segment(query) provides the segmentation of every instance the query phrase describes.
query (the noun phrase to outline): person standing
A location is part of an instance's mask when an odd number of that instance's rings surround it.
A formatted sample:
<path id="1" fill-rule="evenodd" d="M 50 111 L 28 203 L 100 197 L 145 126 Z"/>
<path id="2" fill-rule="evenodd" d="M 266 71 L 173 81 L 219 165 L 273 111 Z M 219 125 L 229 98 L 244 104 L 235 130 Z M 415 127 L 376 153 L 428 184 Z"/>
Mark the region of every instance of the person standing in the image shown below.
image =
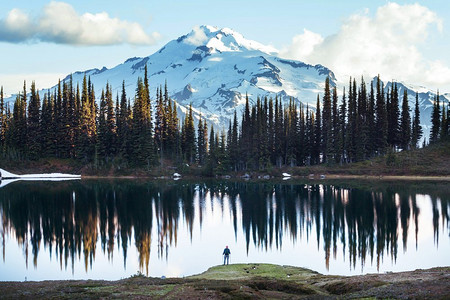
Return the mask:
<path id="1" fill-rule="evenodd" d="M 229 256 L 231 253 L 230 248 L 229 250 L 228 246 L 226 246 L 223 252 L 224 259 L 224 263 L 223 263 L 225 266 L 225 262 L 228 266 L 229 262 Z"/>

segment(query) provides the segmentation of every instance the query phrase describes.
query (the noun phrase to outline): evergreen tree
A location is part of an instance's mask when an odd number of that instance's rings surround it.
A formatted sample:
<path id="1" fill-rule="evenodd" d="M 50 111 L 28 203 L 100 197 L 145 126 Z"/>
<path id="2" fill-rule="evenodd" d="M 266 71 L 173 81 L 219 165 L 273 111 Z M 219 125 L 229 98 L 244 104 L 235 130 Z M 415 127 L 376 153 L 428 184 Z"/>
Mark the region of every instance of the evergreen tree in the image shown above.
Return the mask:
<path id="1" fill-rule="evenodd" d="M 97 135 L 97 142 L 96 149 L 95 154 L 96 152 L 97 159 L 102 159 L 107 157 L 107 149 L 108 145 L 107 138 L 108 133 L 107 132 L 107 107 L 105 93 L 103 89 L 100 99 L 100 106 L 98 118 Z"/>
<path id="2" fill-rule="evenodd" d="M 7 129 L 6 114 L 4 101 L 3 86 L 1 86 L 0 91 L 0 154 L 3 154 L 5 150 L 4 148 L 5 144 L 6 133 Z"/>
<path id="3" fill-rule="evenodd" d="M 439 134 L 441 122 L 440 105 L 440 103 L 439 90 L 436 97 L 435 95 L 435 99 L 432 113 L 431 120 L 432 126 L 430 136 L 430 143 L 434 143 L 438 141 L 439 139 Z"/>
<path id="4" fill-rule="evenodd" d="M 322 122 L 322 145 L 321 149 L 323 153 L 323 162 L 327 162 L 332 159 L 329 151 L 332 146 L 332 122 L 331 103 L 331 99 L 330 84 L 329 77 L 327 77 L 325 83 L 325 87 L 323 99 Z"/>
<path id="5" fill-rule="evenodd" d="M 60 143 L 60 157 L 65 158 L 69 158 L 70 156 L 71 135 L 70 134 L 71 115 L 70 110 L 70 93 L 68 84 L 63 81 L 62 86 L 60 120 L 60 129 L 59 133 L 60 135 L 59 139 Z"/>
<path id="6" fill-rule="evenodd" d="M 78 131 L 79 133 L 78 126 L 78 112 L 76 94 L 75 90 L 73 86 L 73 78 L 70 74 L 68 83 L 65 84 L 64 97 L 66 100 L 65 115 L 66 121 L 65 125 L 67 134 L 67 144 L 66 149 L 67 153 L 66 156 L 72 158 L 76 156 L 75 152 L 76 148 L 76 142 Z"/>
<path id="7" fill-rule="evenodd" d="M 213 126 L 212 126 L 210 131 L 209 140 L 209 145 L 208 160 L 209 168 L 212 174 L 217 165 L 217 153 L 216 148 L 215 135 Z"/>
<path id="8" fill-rule="evenodd" d="M 25 146 L 27 143 L 27 131 L 26 108 L 26 95 L 24 96 L 19 93 L 16 97 L 13 108 L 13 114 L 11 122 L 10 137 L 9 143 L 8 143 L 11 148 L 10 150 L 14 152 L 15 156 L 20 159 L 25 157 Z M 25 82 L 24 85 L 25 88 Z"/>
<path id="9" fill-rule="evenodd" d="M 418 97 L 418 93 L 416 91 L 416 100 L 415 105 L 414 116 L 412 124 L 411 143 L 412 147 L 415 148 L 418 146 L 418 143 L 422 136 L 423 132 L 422 128 L 420 124 L 420 114 Z"/>
<path id="10" fill-rule="evenodd" d="M 40 135 L 42 140 L 41 143 L 42 147 L 43 155 L 48 156 L 54 156 L 54 146 L 53 142 L 54 138 L 53 133 L 53 99 L 49 91 L 44 94 L 44 98 L 42 107 L 41 122 L 40 127 L 41 133 Z"/>
<path id="11" fill-rule="evenodd" d="M 447 113 L 449 112 L 446 112 L 445 104 L 443 101 L 442 106 L 442 114 L 441 123 L 440 136 L 440 140 L 444 140 L 447 139 L 448 135 L 448 124 Z"/>
<path id="12" fill-rule="evenodd" d="M 116 137 L 116 142 L 114 146 L 114 149 L 115 147 L 117 153 L 115 154 L 120 154 L 121 147 L 120 142 L 120 141 L 118 138 L 119 131 L 118 127 L 119 127 L 121 122 L 120 119 L 121 110 L 120 109 L 120 104 L 119 95 L 117 92 L 116 96 L 115 107 L 114 106 L 115 119 Z"/>
<path id="13" fill-rule="evenodd" d="M 182 136 L 181 147 L 183 155 L 188 163 L 192 164 L 195 160 L 196 152 L 196 141 L 194 123 L 192 107 L 192 103 L 189 106 L 188 112 L 185 117 L 184 122 L 182 129 Z"/>
<path id="14" fill-rule="evenodd" d="M 74 135 L 73 140 L 74 146 L 72 150 L 72 157 L 77 157 L 78 153 L 78 147 L 79 147 L 78 143 L 81 132 L 81 95 L 78 82 L 77 83 L 75 98 L 74 103 L 75 101 L 74 116 L 72 126 L 72 127 L 74 131 Z"/>
<path id="15" fill-rule="evenodd" d="M 320 164 L 321 160 L 320 159 L 322 140 L 321 126 L 322 124 L 321 120 L 320 105 L 319 95 L 317 96 L 316 107 L 316 112 L 315 117 L 316 115 L 314 126 L 314 141 L 312 147 L 312 160 L 313 164 Z"/>
<path id="16" fill-rule="evenodd" d="M 165 134 L 164 130 L 165 124 L 164 125 L 165 119 L 165 115 L 164 100 L 162 94 L 162 87 L 158 88 L 157 89 L 156 108 L 155 117 L 155 143 L 161 158 L 162 160 L 162 154 L 164 151 L 163 146 L 163 141 Z"/>
<path id="17" fill-rule="evenodd" d="M 386 108 L 384 98 L 384 87 L 380 79 L 379 74 L 377 78 L 376 89 L 376 98 L 375 117 L 376 139 L 376 150 L 378 155 L 385 153 L 386 148 L 387 144 L 386 145 L 387 139 L 387 119 Z"/>
<path id="18" fill-rule="evenodd" d="M 346 149 L 347 149 L 346 143 L 347 139 L 347 122 L 346 124 L 347 116 L 346 110 L 347 106 L 346 101 L 345 87 L 344 86 L 343 92 L 342 101 L 341 105 L 339 109 L 339 126 L 338 145 L 339 161 L 341 164 L 347 161 L 347 153 Z"/>
<path id="19" fill-rule="evenodd" d="M 107 82 L 105 90 L 102 90 L 98 120 L 97 135 L 97 146 L 96 153 L 98 157 L 97 158 L 102 161 L 108 162 L 115 156 L 116 152 L 115 144 L 116 138 L 116 121 L 115 114 L 112 97 L 112 92 L 111 87 Z"/>
<path id="20" fill-rule="evenodd" d="M 409 109 L 408 97 L 406 89 L 405 88 L 404 92 L 402 104 L 401 120 L 400 125 L 400 145 L 403 150 L 408 150 L 410 146 L 411 142 L 411 121 Z"/>
<path id="21" fill-rule="evenodd" d="M 275 119 L 274 110 L 274 105 L 272 97 L 270 97 L 268 105 L 268 117 L 267 115 L 268 121 L 268 149 L 270 157 L 270 161 L 272 165 L 275 165 L 276 161 L 275 154 L 275 128 L 274 117 Z"/>
<path id="22" fill-rule="evenodd" d="M 284 129 L 283 110 L 281 100 L 282 99 L 279 100 L 277 96 L 275 99 L 275 105 L 274 134 L 275 152 L 275 163 L 277 167 L 281 167 L 283 163 L 283 159 L 284 155 L 283 156 L 284 148 L 283 150 L 284 138 L 284 132 L 283 127 Z"/>
<path id="23" fill-rule="evenodd" d="M 95 146 L 97 128 L 96 127 L 96 119 L 98 111 L 98 109 L 96 101 L 94 85 L 91 82 L 89 76 L 88 81 L 88 96 L 90 108 L 89 125 L 90 129 L 93 133 L 92 141 L 91 144 Z"/>
<path id="24" fill-rule="evenodd" d="M 170 156 L 174 155 L 173 154 L 176 136 L 176 127 L 173 126 L 174 124 L 173 120 L 174 116 L 174 110 L 176 110 L 175 103 L 173 108 L 172 106 L 172 101 L 169 97 L 166 103 L 166 138 L 165 145 L 166 153 Z"/>
<path id="25" fill-rule="evenodd" d="M 305 137 L 306 133 L 306 121 L 304 107 L 301 102 L 300 104 L 299 113 L 298 124 L 298 128 L 297 159 L 297 164 L 300 165 L 305 165 L 306 162 L 307 156 L 305 145 L 306 141 Z"/>
<path id="26" fill-rule="evenodd" d="M 122 157 L 126 160 L 130 160 L 131 150 L 131 142 L 130 138 L 131 132 L 131 127 L 130 120 L 131 122 L 131 117 L 129 113 L 129 108 L 127 102 L 127 97 L 125 87 L 125 80 L 122 83 L 122 90 L 120 99 L 120 103 L 118 107 L 118 112 L 116 116 L 117 137 L 119 150 L 118 151 L 121 157 Z"/>
<path id="27" fill-rule="evenodd" d="M 399 107 L 398 88 L 396 83 L 392 83 L 390 91 L 391 91 L 389 100 L 388 101 L 388 143 L 392 148 L 396 148 L 400 143 L 400 133 L 399 122 L 400 116 Z"/>
<path id="28" fill-rule="evenodd" d="M 28 107 L 28 128 L 27 132 L 28 136 L 27 141 L 28 139 L 28 152 L 31 159 L 37 159 L 41 154 L 41 146 L 40 115 L 40 100 L 38 91 L 36 91 L 35 82 L 33 81 L 31 85 L 30 101 Z"/>
<path id="29" fill-rule="evenodd" d="M 249 160 L 251 156 L 251 151 L 252 133 L 250 113 L 249 100 L 246 94 L 246 99 L 244 112 L 242 117 L 240 139 L 240 163 L 243 170 L 247 169 L 247 165 Z"/>
<path id="30" fill-rule="evenodd" d="M 290 101 L 287 112 L 286 121 L 286 140 L 287 148 L 286 153 L 287 155 L 286 160 L 286 164 L 292 167 L 297 164 L 296 157 L 297 159 L 298 140 L 299 142 L 298 133 L 298 115 L 296 106 L 293 100 L 291 98 Z"/>
<path id="31" fill-rule="evenodd" d="M 361 84 L 357 94 L 356 117 L 355 140 L 354 145 L 356 151 L 355 155 L 356 160 L 360 161 L 367 157 L 367 137 L 368 133 L 367 120 L 367 95 L 366 86 L 363 78 L 361 78 Z M 356 97 L 356 82 L 354 79 L 353 89 L 354 87 L 354 97 Z"/>
<path id="32" fill-rule="evenodd" d="M 375 118 L 375 96 L 374 91 L 373 84 L 370 84 L 370 92 L 368 104 L 366 121 L 367 129 L 367 142 L 366 147 L 367 153 L 369 157 L 372 157 L 376 155 L 377 135 L 376 137 L 377 131 L 377 130 L 375 126 L 376 119 Z"/>
<path id="33" fill-rule="evenodd" d="M 11 125 L 11 140 L 10 144 L 12 148 L 16 153 L 18 158 L 25 158 L 27 150 L 28 139 L 27 116 L 27 100 L 26 87 L 26 83 L 24 80 L 23 92 L 18 94 L 14 103 L 13 110 L 13 115 Z"/>
<path id="34" fill-rule="evenodd" d="M 357 152 L 356 146 L 358 130 L 358 126 L 357 105 L 356 99 L 357 97 L 356 92 L 356 88 L 355 84 L 350 77 L 348 97 L 348 119 L 347 130 L 348 130 L 346 143 L 346 154 L 347 152 L 349 162 L 352 162 L 356 160 L 356 150 Z"/>
<path id="35" fill-rule="evenodd" d="M 170 152 L 170 146 L 169 146 L 171 142 L 170 139 L 170 134 L 169 129 L 171 114 L 172 114 L 170 102 L 171 102 L 168 93 L 167 81 L 165 82 L 164 91 L 164 100 L 163 104 L 164 108 L 163 132 L 163 139 L 164 147 L 162 148 L 166 149 L 166 152 Z"/>
<path id="36" fill-rule="evenodd" d="M 80 118 L 80 123 L 79 128 L 77 157 L 82 160 L 87 161 L 91 161 L 94 157 L 95 146 L 96 130 L 96 114 L 94 106 L 91 102 L 96 100 L 93 96 L 93 88 L 88 80 L 84 74 L 82 85 L 81 97 Z M 56 104 L 54 116 L 56 119 L 58 116 L 58 104 Z"/>
<path id="37" fill-rule="evenodd" d="M 238 131 L 237 114 L 235 110 L 234 114 L 231 132 L 231 135 L 229 147 L 229 157 L 231 164 L 232 170 L 237 171 L 239 166 L 238 162 L 239 158 L 238 139 Z"/>
<path id="38" fill-rule="evenodd" d="M 339 157 L 339 149 L 338 151 L 339 146 L 340 126 L 339 127 L 340 122 L 339 115 L 338 98 L 336 85 L 333 89 L 332 100 L 332 118 L 331 147 L 329 151 L 329 154 L 332 159 L 333 157 L 333 161 L 337 163 L 340 161 Z"/>
<path id="39" fill-rule="evenodd" d="M 106 103 L 106 144 L 107 142 L 106 153 L 107 157 L 113 157 L 116 153 L 116 118 L 113 101 L 112 91 L 112 87 L 107 82 L 106 89 L 105 97 Z"/>
<path id="40" fill-rule="evenodd" d="M 251 108 L 250 123 L 250 130 L 249 134 L 250 138 L 250 156 L 247 163 L 249 164 L 251 169 L 256 169 L 258 168 L 259 156 L 259 148 L 258 146 L 259 142 L 259 138 L 257 116 L 257 109 L 259 106 L 259 97 L 257 100 L 258 103 Z M 219 141 L 219 136 L 217 140 Z"/>
<path id="41" fill-rule="evenodd" d="M 205 129 L 203 125 L 202 116 L 200 115 L 197 128 L 197 155 L 198 163 L 201 165 L 205 162 L 207 150 L 206 147 L 206 143 L 204 129 Z"/>
<path id="42" fill-rule="evenodd" d="M 220 135 L 220 140 L 219 137 L 216 137 L 216 146 L 215 146 L 217 153 L 218 163 L 217 172 L 222 173 L 225 169 L 227 157 L 226 159 L 226 136 L 225 131 L 222 131 Z"/>
<path id="43" fill-rule="evenodd" d="M 150 101 L 148 97 L 147 88 L 145 82 L 147 82 L 147 78 L 145 76 L 143 81 L 142 78 L 138 78 L 136 93 L 133 109 L 132 129 L 133 143 L 133 153 L 132 157 L 135 163 L 140 165 L 145 164 L 149 167 L 155 162 L 153 143 L 153 138 L 151 114 L 151 110 Z"/>
<path id="44" fill-rule="evenodd" d="M 315 164 L 314 150 L 315 140 L 315 117 L 314 113 L 309 111 L 309 106 L 307 105 L 306 127 L 305 142 L 305 147 L 308 153 L 307 160 L 306 164 L 308 165 Z"/>
<path id="45" fill-rule="evenodd" d="M 203 125 L 203 139 L 202 137 L 203 142 L 204 154 L 204 161 L 205 163 L 207 159 L 208 147 L 208 128 L 206 120 L 204 120 Z"/>
<path id="46" fill-rule="evenodd" d="M 260 169 L 265 169 L 270 163 L 270 155 L 269 136 L 268 107 L 268 100 L 265 96 L 263 103 L 261 101 L 258 111 L 258 116 L 257 121 L 258 131 L 259 139 L 258 137 L 259 145 L 259 159 L 258 163 Z M 295 132 L 292 137 L 296 139 L 293 142 L 295 148 L 295 142 L 297 141 Z M 296 130 L 297 123 L 291 125 Z M 292 109 L 295 110 L 294 103 Z M 293 121 L 296 122 L 295 115 Z"/>
<path id="47" fill-rule="evenodd" d="M 450 136 L 450 109 L 449 105 L 450 105 L 448 102 L 447 105 L 447 119 L 446 117 L 447 122 L 446 126 L 447 136 Z"/>

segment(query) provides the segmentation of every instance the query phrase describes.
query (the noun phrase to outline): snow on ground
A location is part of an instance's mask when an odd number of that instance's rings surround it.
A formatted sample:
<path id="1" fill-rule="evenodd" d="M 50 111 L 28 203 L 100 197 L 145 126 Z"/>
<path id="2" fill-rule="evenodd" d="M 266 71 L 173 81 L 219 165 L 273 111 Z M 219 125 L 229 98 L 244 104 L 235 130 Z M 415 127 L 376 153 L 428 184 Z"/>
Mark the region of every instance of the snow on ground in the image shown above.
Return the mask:
<path id="1" fill-rule="evenodd" d="M 31 174 L 19 175 L 11 173 L 5 170 L 0 168 L 0 175 L 1 179 L 12 179 L 16 178 L 25 179 L 49 179 L 70 178 L 81 178 L 81 175 L 77 175 L 60 173 L 35 174 Z"/>

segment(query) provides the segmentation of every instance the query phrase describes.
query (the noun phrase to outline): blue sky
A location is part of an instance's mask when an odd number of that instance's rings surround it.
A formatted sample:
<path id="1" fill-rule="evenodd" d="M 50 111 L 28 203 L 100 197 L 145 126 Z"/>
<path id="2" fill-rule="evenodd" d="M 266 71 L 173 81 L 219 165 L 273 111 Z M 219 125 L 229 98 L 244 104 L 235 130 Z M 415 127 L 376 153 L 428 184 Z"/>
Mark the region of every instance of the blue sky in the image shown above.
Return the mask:
<path id="1" fill-rule="evenodd" d="M 62 77 L 71 72 L 92 68 L 113 67 L 130 57 L 151 55 L 169 41 L 189 32 L 194 26 L 205 24 L 231 28 L 248 38 L 264 44 L 269 44 L 280 50 L 280 56 L 312 63 L 320 63 L 331 68 L 344 83 L 349 76 L 372 75 L 380 73 L 388 79 L 394 79 L 450 92 L 450 24 L 450 1 L 305 1 L 284 0 L 272 1 L 206 1 L 202 0 L 142 1 L 131 0 L 125 1 L 72 1 L 56 2 L 35 0 L 31 1 L 0 1 L 0 85 L 4 85 L 5 93 L 14 93 L 21 89 L 24 80 L 36 80 L 38 88 L 45 88 L 55 83 L 58 77 Z"/>

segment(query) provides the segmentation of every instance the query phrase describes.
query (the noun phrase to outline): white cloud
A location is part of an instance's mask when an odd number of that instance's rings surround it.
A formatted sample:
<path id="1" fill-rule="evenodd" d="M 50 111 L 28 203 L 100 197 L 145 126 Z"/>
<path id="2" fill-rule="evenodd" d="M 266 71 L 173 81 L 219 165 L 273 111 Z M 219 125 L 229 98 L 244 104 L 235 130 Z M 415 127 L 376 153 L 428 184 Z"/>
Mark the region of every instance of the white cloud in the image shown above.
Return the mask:
<path id="1" fill-rule="evenodd" d="M 344 21 L 339 31 L 335 34 L 324 38 L 318 34 L 306 30 L 301 34 L 294 37 L 291 45 L 279 53 L 283 57 L 296 59 L 313 64 L 321 64 L 330 68 L 341 81 L 346 81 L 349 76 L 374 76 L 379 73 L 384 79 L 391 79 L 413 83 L 431 85 L 429 87 L 450 86 L 450 69 L 441 62 L 428 59 L 423 56 L 419 49 L 426 41 L 427 37 L 434 28 L 442 33 L 442 22 L 434 12 L 419 4 L 401 5 L 394 3 L 390 3 L 378 8 L 374 17 L 367 16 L 368 10 L 363 14 L 354 14 Z"/>
<path id="2" fill-rule="evenodd" d="M 35 42 L 39 41 L 63 44 L 84 45 L 107 45 L 127 43 L 137 45 L 147 45 L 154 44 L 159 37 L 158 33 L 147 34 L 140 24 L 133 22 L 124 21 L 117 18 L 112 18 L 105 12 L 95 14 L 87 13 L 79 15 L 70 4 L 62 2 L 50 2 L 35 19 L 31 17 L 18 9 L 14 9 L 9 12 L 5 19 L 0 20 L 0 41 L 13 42 Z"/>
<path id="3" fill-rule="evenodd" d="M 185 40 L 185 42 L 191 44 L 195 46 L 202 45 L 208 38 L 202 28 L 198 26 L 195 26 L 192 31 Z"/>
<path id="4" fill-rule="evenodd" d="M 296 57 L 307 57 L 313 53 L 315 47 L 323 42 L 323 37 L 319 34 L 310 31 L 305 28 L 303 34 L 297 35 L 292 39 L 292 43 L 289 47 L 282 52 L 282 55 L 293 55 Z"/>

